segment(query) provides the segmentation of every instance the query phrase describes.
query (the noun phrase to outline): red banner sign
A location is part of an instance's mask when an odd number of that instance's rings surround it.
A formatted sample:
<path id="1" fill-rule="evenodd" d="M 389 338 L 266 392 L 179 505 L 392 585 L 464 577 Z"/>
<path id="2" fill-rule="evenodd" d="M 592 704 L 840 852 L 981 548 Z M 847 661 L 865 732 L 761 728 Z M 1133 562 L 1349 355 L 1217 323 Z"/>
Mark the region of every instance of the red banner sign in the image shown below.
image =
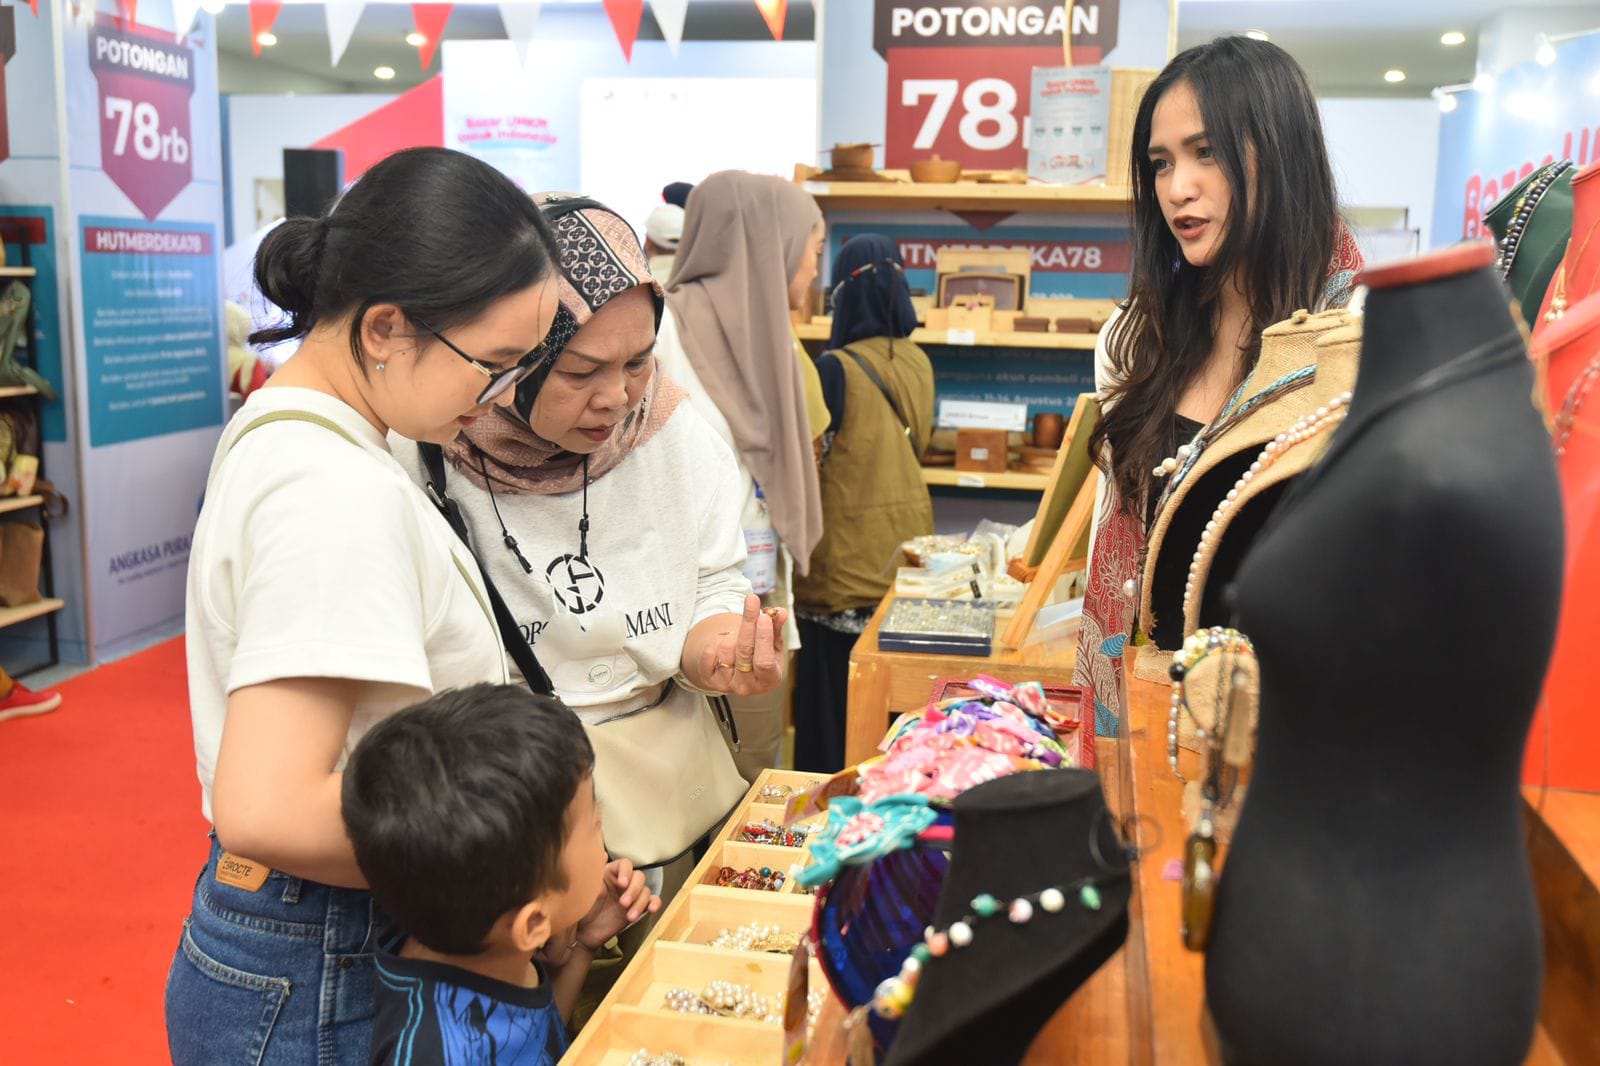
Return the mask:
<path id="1" fill-rule="evenodd" d="M 873 48 L 888 61 L 885 162 L 892 169 L 935 155 L 960 162 L 969 169 L 1009 169 L 1027 166 L 1026 132 L 1033 66 L 1063 66 L 1065 32 L 1071 24 L 1073 64 L 1093 65 L 1117 45 L 1121 0 L 1079 0 L 1070 7 L 1060 0 L 876 0 Z"/>
<path id="2" fill-rule="evenodd" d="M 888 110 L 886 118 L 885 159 L 889 168 L 904 168 L 912 161 L 936 156 L 959 161 L 969 169 L 1007 169 L 1026 166 L 1027 154 L 1023 135 L 1029 110 L 1033 66 L 1060 65 L 1062 53 L 1060 46 L 1023 48 L 893 48 L 888 54 Z"/>
<path id="3" fill-rule="evenodd" d="M 190 101 L 194 90 L 193 53 L 188 46 L 176 43 L 172 35 L 136 26 L 133 32 L 119 32 L 109 17 L 103 16 L 89 34 L 90 63 L 100 89 L 101 168 L 147 218 L 154 220 L 191 181 L 193 174 L 190 127 Z"/>

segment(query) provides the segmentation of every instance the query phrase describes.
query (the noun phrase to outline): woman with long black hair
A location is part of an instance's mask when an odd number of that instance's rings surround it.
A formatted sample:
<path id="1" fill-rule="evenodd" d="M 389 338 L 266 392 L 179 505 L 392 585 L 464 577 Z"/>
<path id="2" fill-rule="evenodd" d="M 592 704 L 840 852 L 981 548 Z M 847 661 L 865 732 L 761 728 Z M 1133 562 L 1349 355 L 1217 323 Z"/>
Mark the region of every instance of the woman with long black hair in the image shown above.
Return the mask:
<path id="1" fill-rule="evenodd" d="M 1145 92 L 1136 115 L 1131 166 L 1133 263 L 1129 297 L 1100 335 L 1096 373 L 1104 414 L 1090 441 L 1106 476 L 1095 536 L 1075 680 L 1093 687 L 1103 717 L 1116 715 L 1120 653 L 1131 624 L 1131 606 L 1124 587 L 1137 573 L 1140 549 L 1154 514 L 1162 465 L 1215 420 L 1255 366 L 1263 330 L 1301 310 L 1343 306 L 1361 261 L 1353 237 L 1341 221 L 1317 105 L 1302 69 L 1281 47 L 1236 35 L 1186 50 L 1172 60 Z"/>

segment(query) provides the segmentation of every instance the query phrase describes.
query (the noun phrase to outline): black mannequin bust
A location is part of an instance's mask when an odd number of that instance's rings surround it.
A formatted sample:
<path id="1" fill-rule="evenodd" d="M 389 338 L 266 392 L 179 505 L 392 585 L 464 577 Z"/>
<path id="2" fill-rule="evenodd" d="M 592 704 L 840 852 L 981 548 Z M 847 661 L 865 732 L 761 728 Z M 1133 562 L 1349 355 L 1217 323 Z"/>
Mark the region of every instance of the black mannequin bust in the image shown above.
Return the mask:
<path id="1" fill-rule="evenodd" d="M 1487 244 L 1465 246 L 1369 272 L 1363 347 L 1353 400 L 1320 465 L 1302 477 L 1241 566 L 1236 583 L 1238 626 L 1253 639 L 1260 660 L 1261 722 L 1250 790 L 1222 871 L 1206 975 L 1207 998 L 1227 1062 L 1262 1066 L 1337 1064 L 1511 1066 L 1523 1062 L 1536 1024 L 1541 988 L 1541 934 L 1522 828 L 1519 780 L 1523 747 L 1551 652 L 1561 594 L 1563 520 L 1550 440 L 1530 400 L 1534 382 Z M 1508 355 L 1443 382 L 1425 376 L 1498 338 Z"/>
<path id="2" fill-rule="evenodd" d="M 1067 890 L 1065 907 L 1051 914 L 1038 907 L 1030 921 L 1015 925 L 1003 913 L 975 925 L 971 943 L 926 964 L 910 1008 L 890 1048 L 885 1066 L 958 1063 L 1003 1066 L 1021 1061 L 1035 1037 L 1062 1003 L 1123 944 L 1127 931 L 1127 908 L 1131 888 L 1126 854 L 1106 805 L 1099 776 L 1091 770 L 1061 769 L 1017 773 L 973 787 L 955 800 L 955 844 L 934 922 L 942 930 L 971 912 L 971 900 L 986 892 L 1002 902 L 1095 877 L 1101 904 L 1095 911 L 1081 905 L 1074 890 Z"/>

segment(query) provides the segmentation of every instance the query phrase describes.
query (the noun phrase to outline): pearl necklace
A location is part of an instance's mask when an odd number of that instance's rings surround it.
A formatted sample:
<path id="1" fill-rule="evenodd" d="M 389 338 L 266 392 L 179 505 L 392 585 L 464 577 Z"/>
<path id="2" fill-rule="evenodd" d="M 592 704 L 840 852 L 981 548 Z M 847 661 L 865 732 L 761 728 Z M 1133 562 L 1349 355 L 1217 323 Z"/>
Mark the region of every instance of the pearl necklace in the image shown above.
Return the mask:
<path id="1" fill-rule="evenodd" d="M 1183 618 L 1188 619 L 1202 568 L 1209 561 L 1233 512 L 1240 505 L 1246 490 L 1255 479 L 1291 449 L 1343 421 L 1352 393 L 1347 391 L 1298 421 L 1267 443 L 1262 452 L 1217 505 L 1201 535 L 1186 577 L 1183 600 Z"/>

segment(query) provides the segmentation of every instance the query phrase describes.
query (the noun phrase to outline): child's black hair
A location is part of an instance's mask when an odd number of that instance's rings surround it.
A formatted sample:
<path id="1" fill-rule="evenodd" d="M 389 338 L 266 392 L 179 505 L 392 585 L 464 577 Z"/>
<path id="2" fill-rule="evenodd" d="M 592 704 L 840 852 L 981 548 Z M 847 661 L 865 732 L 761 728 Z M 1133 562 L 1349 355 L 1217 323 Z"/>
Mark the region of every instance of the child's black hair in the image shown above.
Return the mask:
<path id="1" fill-rule="evenodd" d="M 442 692 L 381 722 L 363 737 L 348 761 L 342 785 L 342 813 L 360 867 L 377 902 L 405 932 L 433 951 L 455 955 L 479 953 L 494 922 L 548 890 L 565 887 L 560 858 L 569 832 L 567 810 L 595 764 L 592 747 L 576 715 L 556 698 L 534 695 L 522 686 L 483 684 Z"/>

